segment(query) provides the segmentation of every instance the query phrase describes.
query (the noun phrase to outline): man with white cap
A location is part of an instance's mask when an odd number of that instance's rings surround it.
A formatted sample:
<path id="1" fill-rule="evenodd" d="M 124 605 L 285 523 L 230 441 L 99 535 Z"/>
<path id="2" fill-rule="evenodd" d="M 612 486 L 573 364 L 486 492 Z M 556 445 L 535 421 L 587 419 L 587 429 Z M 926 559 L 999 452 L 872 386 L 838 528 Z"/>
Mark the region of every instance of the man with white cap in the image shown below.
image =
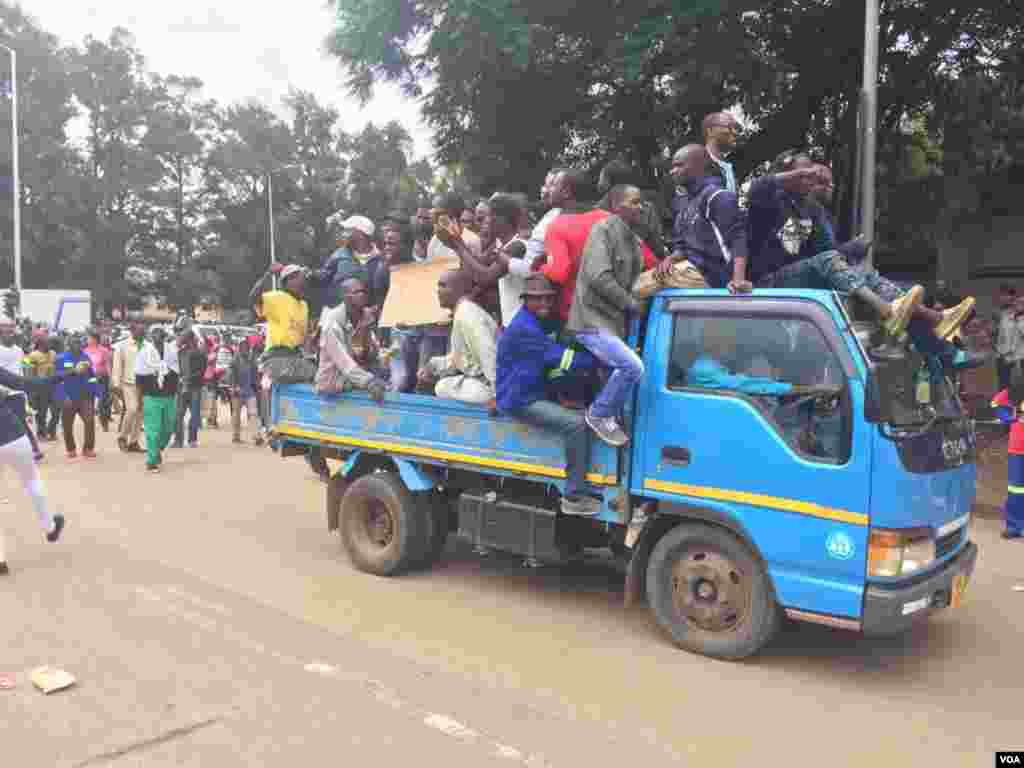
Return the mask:
<path id="1" fill-rule="evenodd" d="M 378 315 L 390 288 L 390 272 L 388 263 L 372 242 L 376 229 L 374 223 L 365 216 L 353 215 L 340 222 L 341 235 L 338 248 L 326 261 L 317 275 L 321 288 L 321 297 L 324 310 L 335 308 L 341 303 L 343 295 L 342 287 L 349 278 L 358 278 L 366 284 L 369 293 L 368 307 L 375 308 Z"/>

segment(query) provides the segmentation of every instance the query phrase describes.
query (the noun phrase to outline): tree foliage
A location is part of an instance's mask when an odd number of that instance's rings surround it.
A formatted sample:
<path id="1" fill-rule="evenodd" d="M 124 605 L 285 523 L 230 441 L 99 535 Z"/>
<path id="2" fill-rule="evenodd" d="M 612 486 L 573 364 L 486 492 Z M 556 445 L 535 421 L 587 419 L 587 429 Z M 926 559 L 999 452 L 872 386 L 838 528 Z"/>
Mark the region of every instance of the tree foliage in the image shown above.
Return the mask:
<path id="1" fill-rule="evenodd" d="M 0 3 L 0 41 L 18 51 L 19 69 L 23 282 L 26 287 L 71 287 L 91 289 L 95 305 L 109 316 L 113 309 L 137 308 L 146 296 L 187 311 L 204 302 L 222 301 L 232 307 L 245 307 L 251 282 L 266 269 L 270 254 L 269 221 L 271 191 L 277 258 L 314 265 L 334 248 L 335 235 L 327 221 L 337 210 L 379 218 L 395 209 L 409 214 L 434 185 L 434 169 L 427 161 L 410 162 L 410 134 L 396 122 L 350 135 L 341 130 L 337 110 L 319 103 L 311 93 L 295 90 L 283 101 L 283 116 L 257 103 L 224 106 L 202 96 L 202 81 L 187 75 L 153 73 L 129 32 L 115 28 L 106 39 L 86 38 L 81 45 L 63 47 L 19 8 Z M 0 238 L 0 283 L 11 283 L 11 238 Z M 0 141 L 0 174 L 9 177 L 10 147 Z M 11 232 L 11 204 L 0 209 L 0 230 Z M 10 120 L 10 101 L 0 97 L 0 122 Z"/>
<path id="2" fill-rule="evenodd" d="M 788 147 L 810 146 L 834 164 L 839 184 L 839 202 L 846 225 L 852 210 L 865 3 L 852 0 L 722 0 L 718 1 L 672 0 L 580 4 L 570 0 L 334 0 L 336 25 L 326 45 L 349 69 L 351 90 L 365 99 L 378 81 L 392 81 L 424 99 L 424 114 L 436 133 L 437 147 L 444 162 L 461 164 L 472 185 L 534 190 L 548 167 L 561 160 L 593 167 L 613 156 L 624 156 L 644 170 L 651 183 L 663 182 L 669 152 L 698 137 L 702 115 L 723 108 L 739 108 L 751 129 L 734 157 L 743 176 Z M 996 115 L 992 146 L 969 145 L 985 157 L 1010 156 L 1020 84 L 1010 76 L 1024 37 L 1018 4 L 1012 0 L 986 0 L 971 5 L 947 0 L 889 0 L 882 4 L 879 107 L 881 148 L 895 172 L 907 168 L 899 153 L 921 149 L 907 142 L 907 123 L 923 124 L 932 144 L 946 144 L 957 129 L 957 119 L 976 107 Z"/>

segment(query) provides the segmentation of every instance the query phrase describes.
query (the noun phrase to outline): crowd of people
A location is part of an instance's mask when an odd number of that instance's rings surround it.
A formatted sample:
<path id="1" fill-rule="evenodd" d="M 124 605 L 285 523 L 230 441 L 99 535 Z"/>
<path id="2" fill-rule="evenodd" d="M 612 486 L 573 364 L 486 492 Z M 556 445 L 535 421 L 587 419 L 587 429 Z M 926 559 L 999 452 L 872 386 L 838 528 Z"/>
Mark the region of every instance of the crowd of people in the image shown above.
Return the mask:
<path id="1" fill-rule="evenodd" d="M 631 321 L 641 316 L 647 299 L 662 288 L 723 288 L 738 296 L 759 288 L 817 288 L 841 291 L 857 298 L 875 313 L 885 336 L 872 352 L 893 358 L 904 354 L 907 337 L 917 351 L 948 371 L 977 367 L 985 357 L 954 342 L 961 327 L 975 312 L 970 296 L 949 309 L 926 304 L 922 286 L 902 288 L 863 263 L 870 245 L 861 238 L 839 244 L 829 210 L 832 188 L 831 170 L 804 151 L 787 151 L 773 161 L 770 172 L 752 181 L 742 202 L 729 157 L 740 127 L 733 115 L 716 112 L 704 121 L 704 142 L 683 147 L 674 155 L 671 172 L 677 187 L 669 236 L 655 205 L 645 199 L 626 164 L 610 163 L 600 175 L 597 204 L 584 203 L 590 186 L 586 173 L 555 167 L 546 176 L 540 195 L 546 210 L 534 223 L 529 199 L 518 193 L 499 192 L 471 207 L 455 193 L 441 196 L 416 212 L 413 258 L 419 262 L 448 257 L 453 265 L 437 282 L 437 302 L 453 316 L 442 355 L 426 347 L 414 353 L 416 376 L 407 376 L 409 353 L 394 339 L 389 347 L 379 339 L 377 324 L 390 288 L 389 270 L 399 238 L 395 221 L 385 221 L 378 248 L 374 222 L 360 215 L 340 221 L 340 245 L 318 270 L 276 265 L 252 288 L 257 312 L 268 321 L 267 348 L 260 362 L 261 383 L 311 382 L 321 395 L 361 389 L 380 401 L 388 391 L 418 391 L 487 408 L 557 434 L 565 440 L 569 478 L 562 504 L 568 514 L 592 514 L 598 507 L 583 483 L 591 434 L 614 447 L 629 442 L 620 414 L 645 373 L 644 364 L 628 342 Z M 700 359 L 692 373 L 721 387 L 740 386 L 724 360 Z M 264 280 L 277 270 L 282 289 L 261 293 Z M 314 470 L 326 478 L 326 465 L 314 450 L 309 459 Z M 774 391 L 796 389 L 790 383 L 757 383 Z"/>
<path id="2" fill-rule="evenodd" d="M 21 476 L 49 540 L 59 538 L 65 518 L 50 513 L 34 463 L 43 457 L 38 442 L 54 441 L 60 423 L 68 459 L 78 459 L 75 422 L 83 422 L 82 458 L 95 459 L 95 423 L 110 429 L 112 392 L 124 403 L 117 444 L 124 453 L 145 453 L 146 472 L 159 472 L 166 448 L 197 447 L 202 426 L 217 428 L 218 402 L 230 402 L 234 443 L 242 443 L 241 413 L 248 412 L 249 442 L 263 443 L 272 384 L 310 382 L 321 395 L 361 389 L 380 402 L 387 392 L 419 392 L 487 408 L 558 436 L 565 444 L 567 476 L 561 507 L 566 514 L 593 516 L 601 507 L 585 482 L 592 435 L 616 448 L 630 441 L 622 421 L 623 408 L 645 374 L 644 364 L 629 342 L 631 323 L 642 316 L 646 300 L 663 288 L 720 288 L 738 296 L 760 288 L 829 289 L 851 294 L 875 313 L 885 336 L 872 351 L 879 356 L 902 356 L 907 340 L 938 369 L 962 370 L 982 364 L 986 356 L 955 342 L 962 326 L 975 313 L 973 297 L 948 308 L 926 301 L 921 285 L 904 289 L 864 264 L 870 244 L 861 238 L 838 243 L 830 212 L 832 171 L 803 150 L 784 152 L 741 196 L 729 157 L 741 126 L 731 114 L 718 112 L 704 119 L 704 142 L 685 146 L 673 155 L 671 173 L 676 185 L 670 228 L 637 185 L 627 164 L 612 162 L 600 173 L 597 204 L 586 203 L 590 186 L 585 172 L 555 167 L 545 177 L 540 196 L 545 211 L 534 221 L 527 196 L 501 191 L 471 207 L 457 194 L 443 195 L 415 212 L 412 261 L 452 260 L 437 284 L 437 301 L 453 315 L 447 338 L 431 345 L 420 335 L 382 340 L 378 323 L 391 286 L 391 266 L 402 260 L 401 222 L 389 218 L 379 228 L 365 215 L 338 220 L 339 245 L 315 271 L 293 264 L 273 264 L 249 294 L 258 315 L 266 320 L 266 333 L 233 341 L 199 334 L 184 320 L 173 331 L 133 324 L 127 337 L 114 345 L 101 332 L 55 338 L 36 331 L 19 340 L 14 324 L 0 325 L 0 452 Z M 1006 534 L 1020 537 L 1024 453 L 1019 416 L 1024 345 L 1024 303 L 1008 285 L 1001 291 L 996 348 L 1001 392 L 994 407 L 1012 422 L 1019 462 L 1012 467 Z M 738 373 L 717 350 L 729 345 L 708 343 L 687 374 L 702 386 L 767 394 L 797 392 L 799 385 Z M 314 471 L 326 481 L 327 464 L 314 447 L 306 457 Z M 280 281 L 280 289 L 262 290 L 271 274 Z M 35 414 L 36 430 L 29 426 L 29 402 Z M 0 569 L 7 567 L 0 539 Z M 708 327 L 708 338 L 724 330 Z"/>

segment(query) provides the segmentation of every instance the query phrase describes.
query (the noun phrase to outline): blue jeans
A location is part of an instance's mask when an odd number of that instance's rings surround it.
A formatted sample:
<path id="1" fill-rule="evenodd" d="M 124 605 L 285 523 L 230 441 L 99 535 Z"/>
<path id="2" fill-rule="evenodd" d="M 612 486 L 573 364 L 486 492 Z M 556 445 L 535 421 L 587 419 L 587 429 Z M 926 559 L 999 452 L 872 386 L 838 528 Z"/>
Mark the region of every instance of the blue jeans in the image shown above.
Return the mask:
<path id="1" fill-rule="evenodd" d="M 185 410 L 190 410 L 189 423 L 189 443 L 196 443 L 198 439 L 199 428 L 200 430 L 202 389 L 179 391 L 177 402 L 177 408 L 175 438 L 177 444 L 183 444 Z"/>
<path id="2" fill-rule="evenodd" d="M 825 251 L 813 257 L 795 262 L 759 279 L 756 287 L 763 288 L 826 289 L 849 293 L 861 288 L 867 288 L 887 302 L 894 302 L 906 293 L 896 284 L 880 275 L 876 270 L 861 266 L 851 267 L 847 264 L 845 257 L 837 251 Z M 913 316 L 907 327 L 907 332 L 914 346 L 922 356 L 940 358 L 948 362 L 957 351 L 954 345 L 938 338 L 929 323 L 919 316 Z"/>
<path id="3" fill-rule="evenodd" d="M 925 357 L 936 357 L 948 362 L 957 351 L 956 347 L 950 342 L 940 339 L 926 320 L 918 316 L 912 316 L 907 327 L 907 333 L 918 352 Z M 867 287 L 887 302 L 892 302 L 902 297 L 905 293 L 898 285 L 880 275 L 874 270 L 865 270 L 858 268 L 865 275 Z"/>
<path id="4" fill-rule="evenodd" d="M 513 417 L 530 425 L 562 437 L 565 446 L 567 479 L 564 496 L 575 496 L 581 493 L 586 483 L 585 476 L 589 462 L 590 434 L 582 412 L 573 411 L 553 402 L 545 400 L 539 400 L 513 413 Z"/>
<path id="5" fill-rule="evenodd" d="M 575 339 L 606 366 L 612 369 L 610 376 L 591 407 L 591 416 L 599 418 L 615 418 L 620 414 L 625 403 L 644 374 L 644 365 L 639 356 L 618 336 L 602 330 L 576 332 Z"/>
<path id="6" fill-rule="evenodd" d="M 837 251 L 825 251 L 814 256 L 791 263 L 772 273 L 761 277 L 757 282 L 757 288 L 827 289 L 850 293 L 862 287 L 867 287 L 871 276 L 867 270 L 859 270 L 851 268 L 842 254 Z M 873 276 L 879 276 L 872 269 Z"/>

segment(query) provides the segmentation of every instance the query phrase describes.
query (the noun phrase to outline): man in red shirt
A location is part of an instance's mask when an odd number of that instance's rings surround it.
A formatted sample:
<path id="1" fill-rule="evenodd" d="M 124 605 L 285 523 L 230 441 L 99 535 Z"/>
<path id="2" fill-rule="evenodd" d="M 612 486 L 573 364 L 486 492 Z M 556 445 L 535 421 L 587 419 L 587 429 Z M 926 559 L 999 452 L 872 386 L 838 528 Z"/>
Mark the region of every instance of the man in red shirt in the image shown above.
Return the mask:
<path id="1" fill-rule="evenodd" d="M 554 219 L 548 228 L 544 238 L 546 261 L 542 264 L 535 264 L 546 278 L 560 287 L 558 309 L 560 318 L 563 323 L 568 320 L 583 250 L 593 225 L 605 219 L 610 215 L 608 211 L 587 208 L 578 204 L 578 193 L 585 183 L 586 177 L 582 172 L 570 170 L 558 172 L 549 189 L 548 198 L 553 207 L 562 208 L 562 213 Z"/>

